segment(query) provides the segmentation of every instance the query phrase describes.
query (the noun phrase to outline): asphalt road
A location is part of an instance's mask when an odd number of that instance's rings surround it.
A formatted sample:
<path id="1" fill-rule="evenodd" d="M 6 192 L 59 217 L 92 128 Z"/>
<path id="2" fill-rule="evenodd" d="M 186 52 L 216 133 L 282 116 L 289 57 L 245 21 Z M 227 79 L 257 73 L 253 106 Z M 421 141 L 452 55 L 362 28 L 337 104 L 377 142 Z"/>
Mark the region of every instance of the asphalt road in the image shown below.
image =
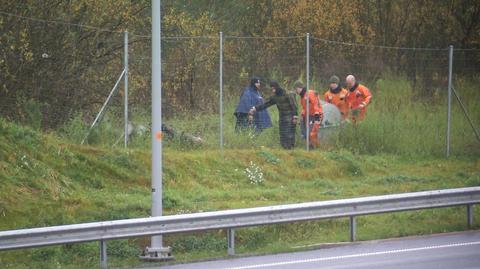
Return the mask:
<path id="1" fill-rule="evenodd" d="M 357 243 L 328 248 L 282 254 L 261 256 L 245 257 L 213 261 L 186 264 L 168 265 L 155 268 L 162 269 L 252 269 L 256 268 L 281 269 L 290 268 L 301 269 L 336 268 L 407 268 L 411 269 L 446 268 L 451 269 L 480 268 L 480 231 L 472 231 L 470 232 L 454 233 L 437 235 Z"/>

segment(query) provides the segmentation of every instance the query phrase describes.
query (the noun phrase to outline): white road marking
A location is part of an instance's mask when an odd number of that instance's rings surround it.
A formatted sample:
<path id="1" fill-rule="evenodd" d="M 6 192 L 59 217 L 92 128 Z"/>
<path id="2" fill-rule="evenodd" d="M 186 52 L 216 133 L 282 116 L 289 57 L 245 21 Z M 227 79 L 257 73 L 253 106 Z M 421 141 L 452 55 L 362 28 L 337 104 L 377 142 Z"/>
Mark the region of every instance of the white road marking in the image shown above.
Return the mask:
<path id="1" fill-rule="evenodd" d="M 291 248 L 296 249 L 302 249 L 311 247 L 326 246 L 339 246 L 351 244 L 351 242 L 340 242 L 336 243 L 319 243 L 306 245 L 294 246 Z"/>
<path id="2" fill-rule="evenodd" d="M 247 269 L 262 268 L 279 266 L 288 265 L 319 262 L 323 261 L 338 260 L 352 258 L 364 257 L 380 255 L 401 253 L 419 251 L 437 249 L 457 247 L 466 246 L 480 245 L 480 240 L 475 242 L 469 242 L 441 245 L 421 247 L 415 248 L 401 249 L 375 252 L 355 254 L 328 257 L 307 259 L 290 261 L 260 264 L 249 265 L 234 267 L 228 267 L 224 269 Z"/>

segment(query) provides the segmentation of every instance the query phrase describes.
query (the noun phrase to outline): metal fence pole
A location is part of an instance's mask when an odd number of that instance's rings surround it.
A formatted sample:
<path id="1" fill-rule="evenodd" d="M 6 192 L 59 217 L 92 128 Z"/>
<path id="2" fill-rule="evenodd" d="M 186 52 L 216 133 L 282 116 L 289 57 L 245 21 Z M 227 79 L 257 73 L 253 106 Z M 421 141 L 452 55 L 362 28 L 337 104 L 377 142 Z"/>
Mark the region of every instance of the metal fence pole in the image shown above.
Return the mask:
<path id="1" fill-rule="evenodd" d="M 355 216 L 351 216 L 350 219 L 350 241 L 352 242 L 356 241 L 356 218 Z"/>
<path id="2" fill-rule="evenodd" d="M 309 115 L 310 111 L 310 102 L 309 98 L 310 82 L 310 35 L 308 32 L 306 35 L 306 92 L 304 98 L 306 98 L 306 105 L 305 118 L 306 124 L 305 128 L 306 132 L 306 150 L 309 151 L 310 145 L 309 146 L 310 140 L 309 136 L 310 134 L 310 119 Z"/>
<path id="3" fill-rule="evenodd" d="M 125 73 L 125 70 L 123 70 L 116 82 L 114 86 L 110 92 L 102 107 L 90 127 L 87 133 L 81 142 L 82 146 L 86 140 L 95 126 L 99 121 L 104 111 L 109 103 L 115 92 L 121 80 Z"/>
<path id="4" fill-rule="evenodd" d="M 107 245 L 105 240 L 100 240 L 100 268 L 102 269 L 106 269 L 108 268 L 107 253 Z"/>
<path id="5" fill-rule="evenodd" d="M 219 88 L 220 92 L 219 103 L 220 109 L 219 107 L 220 119 L 220 149 L 223 150 L 224 138 L 224 132 L 223 127 L 224 129 L 223 123 L 224 125 L 223 118 L 223 32 L 220 32 L 219 35 Z"/>
<path id="6" fill-rule="evenodd" d="M 447 123 L 446 144 L 446 157 L 448 158 L 450 155 L 450 139 L 451 119 L 451 107 L 452 87 L 452 78 L 453 58 L 453 45 L 449 45 L 449 61 L 448 86 L 448 90 L 447 119 Z"/>
<path id="7" fill-rule="evenodd" d="M 229 229 L 227 229 L 227 239 L 228 251 L 228 255 L 231 256 L 235 255 L 235 229 L 231 228 Z"/>
<path id="8" fill-rule="evenodd" d="M 127 148 L 128 142 L 128 91 L 128 56 L 129 58 L 128 51 L 128 31 L 124 31 L 124 68 L 125 72 L 124 77 L 124 144 L 125 148 Z"/>

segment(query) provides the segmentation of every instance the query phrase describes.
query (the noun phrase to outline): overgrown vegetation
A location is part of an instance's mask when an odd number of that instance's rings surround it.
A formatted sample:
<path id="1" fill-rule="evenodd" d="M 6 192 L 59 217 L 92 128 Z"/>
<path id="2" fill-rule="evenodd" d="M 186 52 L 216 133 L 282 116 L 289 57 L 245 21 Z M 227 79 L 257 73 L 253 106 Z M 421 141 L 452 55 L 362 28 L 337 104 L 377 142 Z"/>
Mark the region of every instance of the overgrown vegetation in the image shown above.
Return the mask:
<path id="1" fill-rule="evenodd" d="M 164 141 L 164 207 L 166 215 L 405 192 L 480 185 L 480 146 L 455 100 L 452 114 L 451 159 L 444 160 L 446 119 L 447 51 L 391 49 L 398 47 L 446 48 L 448 44 L 474 50 L 456 50 L 454 54 L 454 86 L 462 98 L 475 124 L 480 124 L 479 54 L 479 0 L 429 1 L 304 1 L 194 1 L 162 0 L 162 32 L 167 38 L 163 40 L 163 93 L 162 100 L 164 121 L 178 130 L 179 136 Z M 150 1 L 50 1 L 4 1 L 0 17 L 0 78 L 0 230 L 150 216 L 150 199 L 151 90 L 150 83 Z M 296 79 L 305 77 L 305 35 L 311 33 L 311 85 L 321 96 L 326 89 L 326 79 L 335 73 L 342 78 L 351 73 L 372 90 L 373 96 L 366 120 L 355 126 L 351 125 L 322 131 L 331 133 L 319 149 L 306 153 L 298 131 L 297 147 L 292 151 L 281 150 L 279 144 L 276 108 L 269 109 L 275 125 L 259 134 L 249 133 L 240 136 L 234 131 L 235 120 L 233 113 L 242 89 L 253 74 L 266 80 L 277 79 L 287 90 Z M 348 240 L 347 219 L 267 226 L 237 230 L 236 252 L 243 254 L 289 251 L 298 246 Z M 358 238 L 362 240 L 460 230 L 465 229 L 465 208 L 448 208 L 358 218 Z M 0 252 L 1 268 L 93 268 L 98 264 L 98 243 L 87 243 L 25 250 Z M 178 262 L 224 256 L 226 245 L 224 230 L 207 233 L 165 236 L 166 244 L 172 246 Z M 123 149 L 123 91 L 115 93 L 101 121 L 81 146 L 90 125 L 123 68 L 123 30 L 129 31 L 129 94 L 130 116 L 134 129 L 127 149 Z M 149 242 L 149 238 L 108 241 L 109 263 L 114 266 L 139 265 L 138 255 Z M 224 31 L 224 150 L 219 150 L 218 34 Z M 181 138 L 183 132 L 203 138 L 201 145 Z M 267 88 L 262 95 L 271 95 Z M 476 218 L 475 229 L 480 227 Z"/>
<path id="2" fill-rule="evenodd" d="M 446 89 L 437 89 L 428 100 L 419 96 L 409 81 L 399 78 L 385 77 L 374 82 L 365 84 L 371 88 L 373 95 L 372 103 L 368 108 L 366 120 L 356 126 L 348 125 L 342 128 L 320 130 L 329 134 L 321 150 L 342 149 L 363 154 L 381 154 L 385 153 L 406 156 L 440 157 L 445 155 L 446 115 Z M 203 138 L 203 144 L 195 146 L 181 139 L 174 139 L 167 142 L 166 147 L 179 150 L 204 149 L 219 149 L 220 125 L 219 115 L 214 113 L 201 113 L 193 115 L 189 113 L 179 113 L 174 117 L 167 118 L 166 122 L 181 132 L 190 133 Z M 253 132 L 239 135 L 235 132 L 235 119 L 233 115 L 237 100 L 231 100 L 225 105 L 224 120 L 224 136 L 225 148 L 238 149 L 279 148 L 277 108 L 269 108 L 274 126 L 257 135 Z M 451 150 L 453 154 L 459 156 L 480 156 L 480 145 L 455 98 L 452 104 Z M 111 110 L 90 136 L 88 143 L 106 147 L 123 146 L 123 140 L 119 143 L 123 133 L 123 123 L 120 111 Z M 457 79 L 457 90 L 475 124 L 480 124 L 480 104 L 476 101 L 480 96 L 477 89 L 478 79 Z M 87 126 L 76 116 L 61 131 L 61 135 L 74 143 L 79 143 L 85 134 Z M 130 143 L 133 148 L 149 149 L 150 143 L 150 132 L 139 132 L 132 135 Z M 135 110 L 131 113 L 133 122 L 138 126 L 149 126 L 151 120 L 149 111 Z M 326 89 L 315 81 L 312 85 L 321 96 Z M 304 148 L 304 143 L 300 137 L 300 131 L 298 126 L 297 131 L 297 148 Z"/>
<path id="3" fill-rule="evenodd" d="M 291 151 L 273 148 L 227 149 L 220 151 L 208 149 L 186 151 L 167 146 L 164 153 L 164 205 L 166 214 L 173 214 L 334 199 L 372 195 L 480 185 L 480 164 L 477 156 L 445 159 L 432 157 L 404 157 L 386 154 L 366 155 L 345 150 L 315 151 L 307 152 L 302 149 Z M 150 154 L 148 150 L 81 146 L 72 144 L 53 134 L 43 134 L 28 127 L 22 127 L 0 118 L 0 230 L 149 216 L 150 209 Z M 237 253 L 266 253 L 291 250 L 296 246 L 348 240 L 348 220 L 335 220 L 278 225 L 237 230 Z M 358 220 L 358 233 L 361 240 L 461 230 L 465 229 L 465 208 L 452 208 L 364 217 Z M 88 268 L 98 265 L 98 243 L 87 243 L 27 250 L 0 252 L 0 262 L 4 268 L 52 268 Z M 224 231 L 214 231 L 209 233 L 165 236 L 166 244 L 173 246 L 177 261 L 183 261 L 224 256 L 226 244 Z M 108 242 L 109 261 L 112 266 L 139 265 L 138 255 L 149 243 L 147 238 L 128 239 Z M 245 172 L 251 161 L 263 172 L 263 183 L 253 185 Z M 480 227 L 477 220 L 474 227 Z M 475 213 L 480 213 L 476 206 Z"/>
<path id="4" fill-rule="evenodd" d="M 180 112 L 192 114 L 217 112 L 218 82 L 219 31 L 224 32 L 224 74 L 225 96 L 236 97 L 240 87 L 253 75 L 271 79 L 272 72 L 293 78 L 305 72 L 305 34 L 311 33 L 311 79 L 325 83 L 332 74 L 343 77 L 350 72 L 365 81 L 373 81 L 390 71 L 396 76 L 406 76 L 420 95 L 429 100 L 436 87 L 446 87 L 448 59 L 447 46 L 453 43 L 457 49 L 479 49 L 480 5 L 478 0 L 427 1 L 307 0 L 289 1 L 255 0 L 210 2 L 204 0 L 192 1 L 164 0 L 162 4 L 162 33 L 165 37 L 162 49 L 164 95 L 164 116 L 173 116 Z M 151 66 L 151 0 L 132 1 L 109 0 L 43 1 L 26 0 L 22 1 L 3 1 L 0 17 L 0 56 L 0 114 L 16 122 L 34 116 L 42 119 L 34 121 L 45 130 L 58 129 L 71 117 L 81 113 L 89 122 L 93 119 L 123 69 L 123 31 L 129 31 L 129 103 L 149 111 Z M 477 50 L 456 50 L 454 54 L 454 75 L 474 77 L 479 73 L 480 55 Z M 416 47 L 443 50 L 422 50 L 394 49 L 385 47 Z M 112 102 L 115 106 L 122 106 L 122 96 L 117 94 Z M 39 106 L 33 109 L 25 100 L 34 100 Z M 266 36 L 277 39 L 261 39 Z M 234 38 L 238 36 L 254 38 Z"/>

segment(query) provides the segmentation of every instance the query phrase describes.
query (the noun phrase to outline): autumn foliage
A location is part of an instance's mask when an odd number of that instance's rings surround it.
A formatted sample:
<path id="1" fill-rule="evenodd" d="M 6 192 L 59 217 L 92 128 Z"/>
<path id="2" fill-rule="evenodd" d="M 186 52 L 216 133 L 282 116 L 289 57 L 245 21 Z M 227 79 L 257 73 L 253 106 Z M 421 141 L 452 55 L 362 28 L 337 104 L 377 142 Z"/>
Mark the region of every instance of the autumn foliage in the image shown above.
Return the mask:
<path id="1" fill-rule="evenodd" d="M 305 34 L 311 34 L 311 79 L 320 84 L 334 73 L 340 76 L 353 72 L 364 80 L 376 80 L 385 74 L 406 77 L 418 91 L 420 96 L 429 96 L 436 87 L 442 87 L 446 84 L 447 46 L 452 43 L 457 48 L 480 49 L 480 0 L 412 1 L 366 0 L 350 1 L 315 0 L 277 1 L 270 0 L 220 1 L 182 1 L 162 0 L 163 60 L 164 111 L 167 117 L 179 112 L 198 113 L 218 111 L 219 31 L 224 32 L 224 73 L 226 98 L 236 98 L 249 77 L 254 74 L 266 78 L 275 77 L 288 87 L 288 83 L 305 76 Z M 80 111 L 89 120 L 97 112 L 123 69 L 123 31 L 129 31 L 130 73 L 129 77 L 130 103 L 148 110 L 150 103 L 150 23 L 151 1 L 80 0 L 76 1 L 3 1 L 0 10 L 0 110 L 1 116 L 20 121 L 26 118 L 26 106 L 33 101 L 40 109 L 43 129 L 56 128 Z M 478 74 L 480 63 L 479 53 L 473 56 L 459 51 L 457 55 L 459 75 L 470 76 Z M 112 102 L 122 104 L 121 91 Z M 413 47 L 433 50 L 404 49 Z"/>

